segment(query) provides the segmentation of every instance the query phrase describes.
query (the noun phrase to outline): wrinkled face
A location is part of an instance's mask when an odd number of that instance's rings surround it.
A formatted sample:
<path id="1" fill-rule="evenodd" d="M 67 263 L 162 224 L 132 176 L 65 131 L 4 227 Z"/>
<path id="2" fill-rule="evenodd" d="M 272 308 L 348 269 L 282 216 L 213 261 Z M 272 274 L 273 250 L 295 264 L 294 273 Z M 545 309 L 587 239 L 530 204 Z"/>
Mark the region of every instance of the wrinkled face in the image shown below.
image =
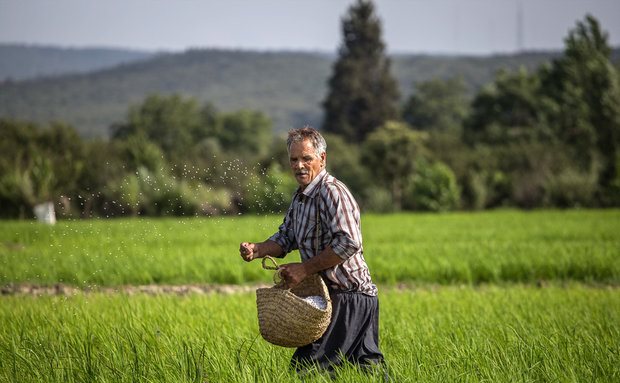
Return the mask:
<path id="1" fill-rule="evenodd" d="M 317 156 L 315 148 L 310 140 L 304 140 L 300 142 L 293 142 L 289 149 L 289 156 L 291 169 L 296 180 L 302 189 L 302 190 L 321 172 L 325 165 L 326 154 L 322 152 L 321 156 Z"/>

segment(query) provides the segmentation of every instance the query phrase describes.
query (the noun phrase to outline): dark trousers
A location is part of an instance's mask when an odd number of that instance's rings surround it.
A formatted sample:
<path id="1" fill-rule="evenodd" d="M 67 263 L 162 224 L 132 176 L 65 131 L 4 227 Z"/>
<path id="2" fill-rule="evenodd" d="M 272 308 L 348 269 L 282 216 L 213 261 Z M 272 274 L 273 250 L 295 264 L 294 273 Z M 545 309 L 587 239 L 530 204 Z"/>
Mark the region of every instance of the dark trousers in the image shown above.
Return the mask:
<path id="1" fill-rule="evenodd" d="M 351 363 L 363 366 L 371 366 L 383 363 L 384 358 L 379 348 L 379 307 L 378 298 L 355 292 L 336 292 L 331 295 L 332 303 L 332 317 L 331 322 L 323 336 L 315 342 L 298 348 L 293 355 L 291 361 L 292 366 L 298 371 L 314 366 L 330 371 L 345 360 Z"/>

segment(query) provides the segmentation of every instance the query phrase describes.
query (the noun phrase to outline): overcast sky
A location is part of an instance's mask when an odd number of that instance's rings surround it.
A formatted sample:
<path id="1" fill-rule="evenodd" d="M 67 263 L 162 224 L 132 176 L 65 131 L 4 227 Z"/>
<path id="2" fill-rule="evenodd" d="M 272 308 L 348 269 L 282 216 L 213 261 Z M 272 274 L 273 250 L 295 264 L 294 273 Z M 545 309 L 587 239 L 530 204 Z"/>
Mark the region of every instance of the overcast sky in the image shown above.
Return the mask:
<path id="1" fill-rule="evenodd" d="M 341 41 L 341 19 L 354 0 L 0 0 L 0 43 L 22 43 L 52 45 L 67 47 L 109 47 L 177 51 L 193 48 L 222 48 L 272 50 L 303 50 L 335 52 Z M 611 46 L 620 46 L 620 0 L 375 0 L 376 8 L 383 25 L 383 36 L 389 53 L 487 54 L 516 52 L 521 49 L 530 50 L 561 49 L 568 31 L 588 13 L 594 15 L 609 34 Z"/>

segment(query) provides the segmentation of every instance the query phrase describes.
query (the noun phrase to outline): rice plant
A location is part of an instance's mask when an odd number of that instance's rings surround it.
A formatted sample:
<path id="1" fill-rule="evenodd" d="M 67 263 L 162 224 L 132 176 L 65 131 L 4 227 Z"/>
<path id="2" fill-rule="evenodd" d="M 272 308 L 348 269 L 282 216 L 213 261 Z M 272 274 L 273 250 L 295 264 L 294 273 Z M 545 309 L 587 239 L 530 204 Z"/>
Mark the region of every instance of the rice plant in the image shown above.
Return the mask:
<path id="1" fill-rule="evenodd" d="M 269 345 L 258 334 L 254 293 L 227 295 L 136 295 L 91 293 L 72 296 L 0 296 L 0 381 L 21 382 L 299 382 L 299 377 L 288 367 L 292 350 Z M 392 382 L 442 382 L 457 381 L 488 382 L 539 381 L 612 382 L 620 380 L 620 290 L 572 284 L 568 286 L 553 285 L 543 288 L 516 285 L 475 287 L 455 286 L 410 289 L 384 288 L 380 290 L 381 346 L 386 358 Z M 382 374 L 377 371 L 366 373 L 353 366 L 342 366 L 335 375 L 317 374 L 306 376 L 304 382 L 381 382 Z"/>
<path id="2" fill-rule="evenodd" d="M 553 280 L 616 284 L 620 281 L 620 210 L 587 210 L 522 212 L 509 210 L 474 213 L 365 215 L 362 221 L 365 255 L 375 281 L 382 284 L 457 283 L 473 284 L 509 282 L 538 283 Z M 243 262 L 238 255 L 239 241 L 262 241 L 274 232 L 281 220 L 280 216 L 242 216 L 238 217 L 142 219 L 63 221 L 52 227 L 25 221 L 0 221 L 0 284 L 17 283 L 55 284 L 60 283 L 83 287 L 134 284 L 176 284 L 199 283 L 236 284 L 269 282 L 271 276 L 255 265 Z M 291 254 L 284 260 L 298 261 L 298 254 Z"/>

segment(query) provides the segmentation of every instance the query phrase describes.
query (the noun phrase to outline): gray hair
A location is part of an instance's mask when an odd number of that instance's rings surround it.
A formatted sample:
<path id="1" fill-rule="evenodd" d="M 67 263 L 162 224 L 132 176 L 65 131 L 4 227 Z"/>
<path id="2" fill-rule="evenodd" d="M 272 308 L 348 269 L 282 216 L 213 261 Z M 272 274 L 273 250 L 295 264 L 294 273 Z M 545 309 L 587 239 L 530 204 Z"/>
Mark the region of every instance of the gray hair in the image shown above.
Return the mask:
<path id="1" fill-rule="evenodd" d="M 315 129 L 309 126 L 304 126 L 303 128 L 293 129 L 288 132 L 287 145 L 287 149 L 290 153 L 290 148 L 293 143 L 298 142 L 302 142 L 309 139 L 316 151 L 316 155 L 320 157 L 322 153 L 326 153 L 327 145 L 325 140 L 321 134 Z"/>

